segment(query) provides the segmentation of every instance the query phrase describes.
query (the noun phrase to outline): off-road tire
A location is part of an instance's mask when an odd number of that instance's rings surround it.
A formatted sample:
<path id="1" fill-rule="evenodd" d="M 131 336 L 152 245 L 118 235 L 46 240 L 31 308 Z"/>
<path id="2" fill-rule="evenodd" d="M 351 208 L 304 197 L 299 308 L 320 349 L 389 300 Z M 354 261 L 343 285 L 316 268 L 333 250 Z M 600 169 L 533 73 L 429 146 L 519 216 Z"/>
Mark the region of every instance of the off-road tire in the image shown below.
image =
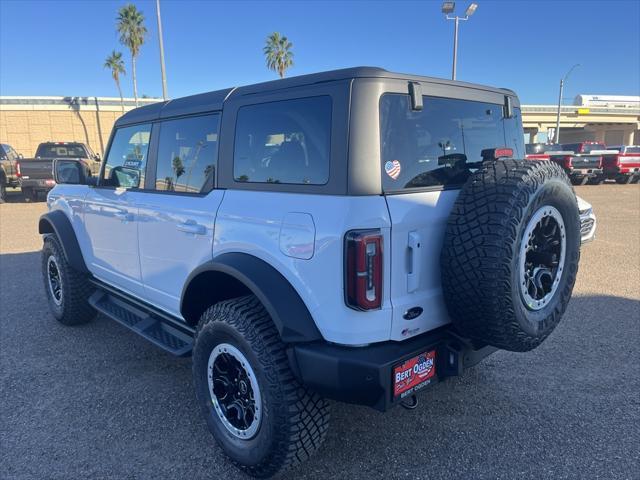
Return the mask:
<path id="1" fill-rule="evenodd" d="M 456 201 L 447 224 L 441 259 L 443 294 L 452 321 L 461 334 L 481 343 L 512 351 L 528 351 L 540 345 L 558 324 L 568 304 L 577 275 L 580 250 L 580 221 L 576 198 L 567 176 L 559 166 L 550 162 L 533 162 L 507 160 L 487 163 L 467 180 Z M 564 222 L 566 244 L 564 268 L 560 274 L 557 288 L 545 307 L 537 310 L 528 309 L 520 290 L 520 252 L 526 227 L 536 212 L 544 206 L 553 206 L 559 211 Z"/>
<path id="2" fill-rule="evenodd" d="M 95 318 L 97 311 L 89 304 L 88 299 L 95 290 L 90 283 L 87 275 L 72 268 L 68 263 L 58 239 L 53 235 L 45 236 L 41 262 L 45 293 L 52 313 L 59 322 L 68 326 L 84 324 Z M 49 285 L 48 272 L 50 255 L 54 257 L 58 268 L 62 294 L 60 303 L 56 303 Z"/>
<path id="3" fill-rule="evenodd" d="M 269 315 L 255 296 L 246 296 L 217 303 L 204 312 L 198 325 L 193 353 L 193 375 L 196 394 L 210 431 L 220 446 L 236 465 L 250 475 L 261 478 L 269 477 L 284 469 L 304 461 L 321 445 L 327 431 L 329 420 L 329 405 L 322 397 L 309 391 L 296 380 L 290 368 L 285 347 Z M 240 350 L 249 362 L 257 378 L 263 403 L 261 423 L 255 436 L 248 440 L 235 437 L 227 430 L 214 410 L 207 377 L 209 356 L 214 348 L 221 343 L 230 344 Z"/>

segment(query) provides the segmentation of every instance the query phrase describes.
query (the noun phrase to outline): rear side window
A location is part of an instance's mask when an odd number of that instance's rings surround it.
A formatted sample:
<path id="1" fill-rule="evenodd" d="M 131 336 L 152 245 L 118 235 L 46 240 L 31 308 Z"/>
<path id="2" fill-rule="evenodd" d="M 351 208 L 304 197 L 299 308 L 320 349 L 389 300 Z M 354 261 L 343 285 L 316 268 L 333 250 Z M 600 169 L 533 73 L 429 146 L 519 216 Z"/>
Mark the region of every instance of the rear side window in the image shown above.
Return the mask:
<path id="1" fill-rule="evenodd" d="M 514 108 L 514 118 L 503 119 L 503 105 L 455 99 L 423 96 L 423 111 L 411 111 L 409 95 L 399 94 L 384 94 L 380 101 L 382 181 L 384 191 L 396 191 L 404 189 L 428 187 L 460 187 L 473 171 L 481 166 L 482 160 L 482 150 L 506 146 L 512 148 L 516 158 L 524 158 L 524 141 L 519 108 Z"/>
<path id="2" fill-rule="evenodd" d="M 207 193 L 213 189 L 215 171 L 217 160 L 219 120 L 219 114 L 201 116 L 164 121 L 160 125 L 160 131 L 155 189 L 159 191 L 164 191 L 190 193 Z"/>
<path id="3" fill-rule="evenodd" d="M 114 135 L 105 164 L 102 184 L 122 188 L 137 188 L 144 184 L 144 176 L 151 129 L 151 124 L 141 124 L 117 129 Z"/>
<path id="4" fill-rule="evenodd" d="M 299 184 L 322 185 L 327 183 L 329 178 L 330 141 L 332 102 L 329 96 L 314 97 L 281 101 L 241 107 L 237 115 L 234 155 L 234 180 L 240 182 Z"/>

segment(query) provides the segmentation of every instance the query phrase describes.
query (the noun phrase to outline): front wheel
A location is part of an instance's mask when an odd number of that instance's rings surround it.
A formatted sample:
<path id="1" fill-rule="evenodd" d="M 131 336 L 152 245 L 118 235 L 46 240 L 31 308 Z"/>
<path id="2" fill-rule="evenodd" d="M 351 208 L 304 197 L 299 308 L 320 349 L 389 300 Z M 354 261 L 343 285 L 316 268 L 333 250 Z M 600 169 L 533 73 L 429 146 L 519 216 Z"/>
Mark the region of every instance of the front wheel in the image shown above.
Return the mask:
<path id="1" fill-rule="evenodd" d="M 5 202 L 6 198 L 6 186 L 4 183 L 0 183 L 0 204 Z"/>
<path id="2" fill-rule="evenodd" d="M 74 269 L 68 263 L 62 248 L 57 238 L 51 235 L 45 238 L 42 253 L 42 271 L 44 286 L 51 312 L 58 321 L 65 325 L 77 325 L 89 322 L 96 316 L 96 310 L 87 302 L 94 290 L 86 275 Z"/>
<path id="3" fill-rule="evenodd" d="M 290 369 L 285 347 L 269 315 L 255 296 L 247 296 L 221 302 L 211 307 L 202 315 L 197 331 L 193 354 L 193 375 L 197 398 L 212 434 L 220 446 L 236 465 L 250 475 L 257 477 L 268 477 L 309 457 L 321 444 L 328 428 L 329 410 L 327 402 L 298 383 Z"/>

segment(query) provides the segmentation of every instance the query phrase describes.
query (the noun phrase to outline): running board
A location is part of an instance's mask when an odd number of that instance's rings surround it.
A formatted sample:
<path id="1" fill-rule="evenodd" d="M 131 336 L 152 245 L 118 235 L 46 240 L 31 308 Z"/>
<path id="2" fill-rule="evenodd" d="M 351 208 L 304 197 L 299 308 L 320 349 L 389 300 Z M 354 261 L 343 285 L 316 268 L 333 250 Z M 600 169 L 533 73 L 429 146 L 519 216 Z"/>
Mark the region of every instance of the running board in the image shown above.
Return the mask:
<path id="1" fill-rule="evenodd" d="M 118 296 L 103 290 L 97 290 L 89 299 L 89 303 L 99 312 L 132 330 L 159 347 L 174 355 L 182 357 L 191 355 L 194 339 L 187 327 L 181 329 L 162 318 L 133 304 Z"/>

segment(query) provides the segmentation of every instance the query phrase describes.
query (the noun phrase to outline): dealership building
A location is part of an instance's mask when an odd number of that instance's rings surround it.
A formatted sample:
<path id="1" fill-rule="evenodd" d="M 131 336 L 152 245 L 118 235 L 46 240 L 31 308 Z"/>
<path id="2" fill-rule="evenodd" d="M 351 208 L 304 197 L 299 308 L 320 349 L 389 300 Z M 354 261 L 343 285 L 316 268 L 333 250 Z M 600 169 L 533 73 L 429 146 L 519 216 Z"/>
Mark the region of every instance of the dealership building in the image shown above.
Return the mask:
<path id="1" fill-rule="evenodd" d="M 125 99 L 122 106 L 119 98 L 103 97 L 36 97 L 0 96 L 0 142 L 9 144 L 26 157 L 32 157 L 39 143 L 47 141 L 77 141 L 89 145 L 92 150 L 103 154 L 114 122 L 123 112 L 135 108 L 134 99 Z M 573 143 L 581 141 L 599 141 L 609 145 L 640 144 L 640 96 L 578 95 L 571 106 L 561 106 L 560 125 L 560 142 Z M 555 135 L 557 116 L 557 105 L 522 105 L 522 116 L 526 142 L 546 142 Z M 144 105 L 160 101 L 157 99 L 139 99 L 139 104 Z"/>

